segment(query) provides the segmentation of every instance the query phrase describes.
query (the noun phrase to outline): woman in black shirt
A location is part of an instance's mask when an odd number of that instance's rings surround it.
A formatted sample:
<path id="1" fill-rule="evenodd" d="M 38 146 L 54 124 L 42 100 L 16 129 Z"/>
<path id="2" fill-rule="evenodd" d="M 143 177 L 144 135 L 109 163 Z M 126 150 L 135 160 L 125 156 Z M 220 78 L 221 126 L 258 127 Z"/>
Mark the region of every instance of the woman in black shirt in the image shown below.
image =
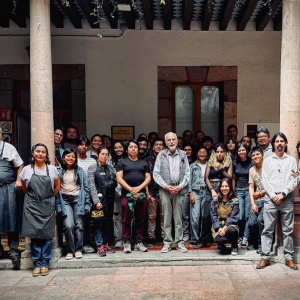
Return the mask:
<path id="1" fill-rule="evenodd" d="M 236 159 L 233 163 L 233 188 L 235 188 L 235 192 L 237 197 L 239 201 L 239 235 L 240 237 L 239 242 L 242 247 L 247 247 L 248 243 L 249 231 L 249 227 L 247 223 L 251 208 L 249 192 L 249 171 L 253 164 L 252 159 L 248 157 L 248 152 L 247 148 L 243 143 L 239 143 L 237 149 L 237 153 L 238 155 Z"/>
<path id="2" fill-rule="evenodd" d="M 135 244 L 135 250 L 145 252 L 149 250 L 142 244 L 144 227 L 146 215 L 147 203 L 146 199 L 145 188 L 151 181 L 151 177 L 148 165 L 146 161 L 138 158 L 139 150 L 139 145 L 137 141 L 129 140 L 127 149 L 128 157 L 120 161 L 119 162 L 116 169 L 117 173 L 117 182 L 122 186 L 121 201 L 123 216 L 122 227 L 124 247 L 124 253 L 131 253 L 131 228 L 133 216 L 135 221 L 135 234 L 134 238 Z"/>

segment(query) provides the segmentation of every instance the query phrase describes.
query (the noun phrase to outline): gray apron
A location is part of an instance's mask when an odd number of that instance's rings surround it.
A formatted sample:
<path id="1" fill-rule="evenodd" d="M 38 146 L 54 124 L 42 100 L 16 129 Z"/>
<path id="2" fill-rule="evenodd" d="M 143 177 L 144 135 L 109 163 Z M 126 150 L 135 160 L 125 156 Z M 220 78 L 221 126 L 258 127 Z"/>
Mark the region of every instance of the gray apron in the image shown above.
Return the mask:
<path id="1" fill-rule="evenodd" d="M 15 185 L 15 178 L 14 167 L 13 162 L 3 159 L 3 153 L 5 142 L 3 142 L 3 146 L 0 152 L 0 234 L 8 232 L 18 232 L 20 229 L 20 216 Z"/>
<path id="2" fill-rule="evenodd" d="M 22 235 L 28 237 L 32 238 L 45 239 L 52 239 L 55 235 L 55 199 L 53 189 L 52 190 L 51 178 L 49 174 L 48 166 L 46 165 L 47 176 L 35 174 L 34 167 L 32 176 L 28 184 L 24 202 L 23 218 L 22 227 Z"/>

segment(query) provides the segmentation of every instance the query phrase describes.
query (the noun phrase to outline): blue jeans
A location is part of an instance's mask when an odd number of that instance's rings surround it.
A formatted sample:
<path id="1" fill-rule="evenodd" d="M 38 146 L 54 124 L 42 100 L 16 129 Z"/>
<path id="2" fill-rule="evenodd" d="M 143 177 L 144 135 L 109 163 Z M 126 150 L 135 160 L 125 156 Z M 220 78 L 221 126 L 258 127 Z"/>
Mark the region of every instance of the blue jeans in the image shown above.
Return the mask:
<path id="1" fill-rule="evenodd" d="M 183 235 L 184 237 L 187 236 L 189 237 L 190 235 L 190 203 L 189 194 L 187 194 L 183 196 L 182 207 L 182 223 Z"/>
<path id="2" fill-rule="evenodd" d="M 194 204 L 190 204 L 190 213 L 191 233 L 191 240 L 195 241 L 199 241 L 200 237 L 200 229 L 202 226 L 203 213 L 204 201 L 205 203 L 206 190 L 200 190 L 198 191 L 192 191 L 193 194 L 195 199 L 195 203 Z"/>
<path id="3" fill-rule="evenodd" d="M 64 231 L 67 244 L 68 253 L 72 253 L 73 254 L 78 251 L 78 253 L 82 251 L 83 244 L 84 224 L 84 215 L 77 215 L 78 201 L 78 196 L 67 196 L 63 195 L 64 202 L 67 213 L 67 215 L 63 217 L 63 231 Z"/>
<path id="4" fill-rule="evenodd" d="M 244 188 L 236 188 L 235 191 L 237 197 L 239 202 L 239 228 L 240 232 L 239 233 L 240 237 L 249 237 L 249 229 L 248 220 L 251 208 L 251 206 L 249 194 L 249 190 L 248 186 Z"/>
<path id="5" fill-rule="evenodd" d="M 103 245 L 107 244 L 108 242 L 109 226 L 109 222 L 108 217 L 101 218 L 103 219 L 98 218 L 94 220 L 94 233 L 95 243 L 97 247 L 98 248 Z"/>
<path id="6" fill-rule="evenodd" d="M 32 238 L 31 241 L 31 253 L 34 264 L 34 268 L 40 268 L 44 267 L 48 268 L 49 266 L 49 262 L 51 258 L 51 240 Z"/>
<path id="7" fill-rule="evenodd" d="M 251 244 L 255 247 L 261 246 L 261 235 L 264 228 L 264 221 L 263 217 L 264 205 L 264 200 L 256 200 L 255 203 L 257 205 L 258 209 L 258 213 L 256 214 L 251 211 L 249 215 L 248 221 L 250 233 L 249 238 L 249 245 Z"/>

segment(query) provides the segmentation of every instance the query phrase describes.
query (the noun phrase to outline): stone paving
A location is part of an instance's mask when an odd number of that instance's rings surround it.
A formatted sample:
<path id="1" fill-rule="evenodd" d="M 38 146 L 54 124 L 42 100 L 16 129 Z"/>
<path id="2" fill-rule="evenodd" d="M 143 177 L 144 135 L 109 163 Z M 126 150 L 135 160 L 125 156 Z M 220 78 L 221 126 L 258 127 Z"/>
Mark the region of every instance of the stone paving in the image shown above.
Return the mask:
<path id="1" fill-rule="evenodd" d="M 284 264 L 273 263 L 268 267 L 262 270 L 256 270 L 254 265 L 218 265 L 184 266 L 136 267 L 120 267 L 77 269 L 59 269 L 51 270 L 49 276 L 32 277 L 30 270 L 13 271 L 9 270 L 0 271 L 0 299 L 33 299 L 37 300 L 46 299 L 78 299 L 82 300 L 89 299 L 160 299 L 220 299 L 224 300 L 247 299 L 269 299 L 300 299 L 300 271 L 289 270 Z"/>

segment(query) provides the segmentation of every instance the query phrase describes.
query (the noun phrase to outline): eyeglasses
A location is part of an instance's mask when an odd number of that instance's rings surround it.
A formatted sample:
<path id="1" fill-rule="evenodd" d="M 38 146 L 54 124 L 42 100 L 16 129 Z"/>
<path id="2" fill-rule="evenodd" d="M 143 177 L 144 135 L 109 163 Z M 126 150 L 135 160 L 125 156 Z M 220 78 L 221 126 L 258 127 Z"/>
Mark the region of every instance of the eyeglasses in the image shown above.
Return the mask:
<path id="1" fill-rule="evenodd" d="M 258 139 L 268 138 L 268 135 L 264 135 L 262 136 L 258 136 L 257 139 Z"/>
<path id="2" fill-rule="evenodd" d="M 63 137 L 63 134 L 58 133 L 54 133 L 54 135 L 59 137 Z"/>

